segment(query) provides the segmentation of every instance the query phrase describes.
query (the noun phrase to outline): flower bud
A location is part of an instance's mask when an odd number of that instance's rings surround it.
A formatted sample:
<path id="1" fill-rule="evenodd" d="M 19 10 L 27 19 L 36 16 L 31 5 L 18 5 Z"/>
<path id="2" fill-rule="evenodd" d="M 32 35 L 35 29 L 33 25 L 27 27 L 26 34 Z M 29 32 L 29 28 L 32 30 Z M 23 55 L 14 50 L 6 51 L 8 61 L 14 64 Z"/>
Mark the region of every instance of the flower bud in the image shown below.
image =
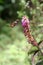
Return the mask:
<path id="1" fill-rule="evenodd" d="M 28 18 L 25 16 L 23 17 L 22 18 L 22 26 L 25 27 L 30 27 L 29 22 L 30 22 Z"/>

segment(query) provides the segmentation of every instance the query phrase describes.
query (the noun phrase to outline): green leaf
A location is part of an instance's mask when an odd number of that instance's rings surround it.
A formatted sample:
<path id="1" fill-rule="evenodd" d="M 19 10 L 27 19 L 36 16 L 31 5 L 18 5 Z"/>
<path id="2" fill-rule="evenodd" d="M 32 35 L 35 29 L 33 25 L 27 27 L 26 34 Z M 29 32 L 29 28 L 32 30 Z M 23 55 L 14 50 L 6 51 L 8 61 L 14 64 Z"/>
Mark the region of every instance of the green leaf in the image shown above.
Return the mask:
<path id="1" fill-rule="evenodd" d="M 2 6 L 0 6 L 0 12 L 5 8 Z"/>
<path id="2" fill-rule="evenodd" d="M 36 65 L 43 65 L 43 61 L 39 61 Z"/>

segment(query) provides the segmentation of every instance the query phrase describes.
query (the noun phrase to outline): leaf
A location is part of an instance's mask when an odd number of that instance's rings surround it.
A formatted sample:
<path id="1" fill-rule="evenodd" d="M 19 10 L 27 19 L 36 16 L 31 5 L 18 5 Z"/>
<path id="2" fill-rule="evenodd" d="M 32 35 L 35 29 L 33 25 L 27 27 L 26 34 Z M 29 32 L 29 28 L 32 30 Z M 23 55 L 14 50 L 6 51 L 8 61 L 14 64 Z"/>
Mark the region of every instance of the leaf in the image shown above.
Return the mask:
<path id="1" fill-rule="evenodd" d="M 37 26 L 42 27 L 43 27 L 43 24 L 40 24 Z"/>
<path id="2" fill-rule="evenodd" d="M 35 65 L 43 65 L 43 60 L 41 61 L 40 61 Z"/>
<path id="3" fill-rule="evenodd" d="M 0 12 L 3 11 L 4 7 L 2 6 L 0 6 Z"/>

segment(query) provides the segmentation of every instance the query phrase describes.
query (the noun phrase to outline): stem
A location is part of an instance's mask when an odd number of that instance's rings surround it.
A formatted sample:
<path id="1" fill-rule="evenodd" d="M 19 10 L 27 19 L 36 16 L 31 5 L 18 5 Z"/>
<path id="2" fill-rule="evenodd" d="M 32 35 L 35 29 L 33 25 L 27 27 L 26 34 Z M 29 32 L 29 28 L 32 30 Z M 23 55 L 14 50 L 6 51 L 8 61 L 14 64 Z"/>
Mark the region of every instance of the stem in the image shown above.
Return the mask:
<path id="1" fill-rule="evenodd" d="M 41 47 L 37 46 L 38 49 L 41 53 L 43 56 L 43 53 L 40 48 Z"/>

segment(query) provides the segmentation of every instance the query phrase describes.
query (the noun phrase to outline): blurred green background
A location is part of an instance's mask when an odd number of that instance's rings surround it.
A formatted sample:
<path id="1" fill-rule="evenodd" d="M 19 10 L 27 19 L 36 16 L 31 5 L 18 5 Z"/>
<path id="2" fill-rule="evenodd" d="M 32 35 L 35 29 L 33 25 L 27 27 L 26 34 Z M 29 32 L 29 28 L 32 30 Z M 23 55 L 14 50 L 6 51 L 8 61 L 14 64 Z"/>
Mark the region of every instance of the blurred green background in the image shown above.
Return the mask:
<path id="1" fill-rule="evenodd" d="M 30 43 L 28 44 L 27 40 L 24 35 L 23 30 L 21 23 L 22 16 L 26 15 L 26 17 L 27 15 L 30 20 L 30 27 L 31 33 L 38 43 L 39 42 L 42 40 L 43 40 L 43 0 L 0 0 L 0 65 L 33 65 L 31 63 L 31 59 L 33 53 L 35 53 L 31 51 L 33 51 L 37 49 L 37 48 L 31 45 Z M 14 27 L 12 27 L 14 28 L 10 27 L 10 25 L 13 21 L 14 23 L 16 19 L 20 19 L 19 20 L 18 24 Z M 43 57 L 40 55 L 37 57 L 36 64 L 38 59 L 39 62 L 40 57 L 42 61 L 43 59 Z M 39 65 L 43 65 L 43 61 L 42 63 Z"/>

